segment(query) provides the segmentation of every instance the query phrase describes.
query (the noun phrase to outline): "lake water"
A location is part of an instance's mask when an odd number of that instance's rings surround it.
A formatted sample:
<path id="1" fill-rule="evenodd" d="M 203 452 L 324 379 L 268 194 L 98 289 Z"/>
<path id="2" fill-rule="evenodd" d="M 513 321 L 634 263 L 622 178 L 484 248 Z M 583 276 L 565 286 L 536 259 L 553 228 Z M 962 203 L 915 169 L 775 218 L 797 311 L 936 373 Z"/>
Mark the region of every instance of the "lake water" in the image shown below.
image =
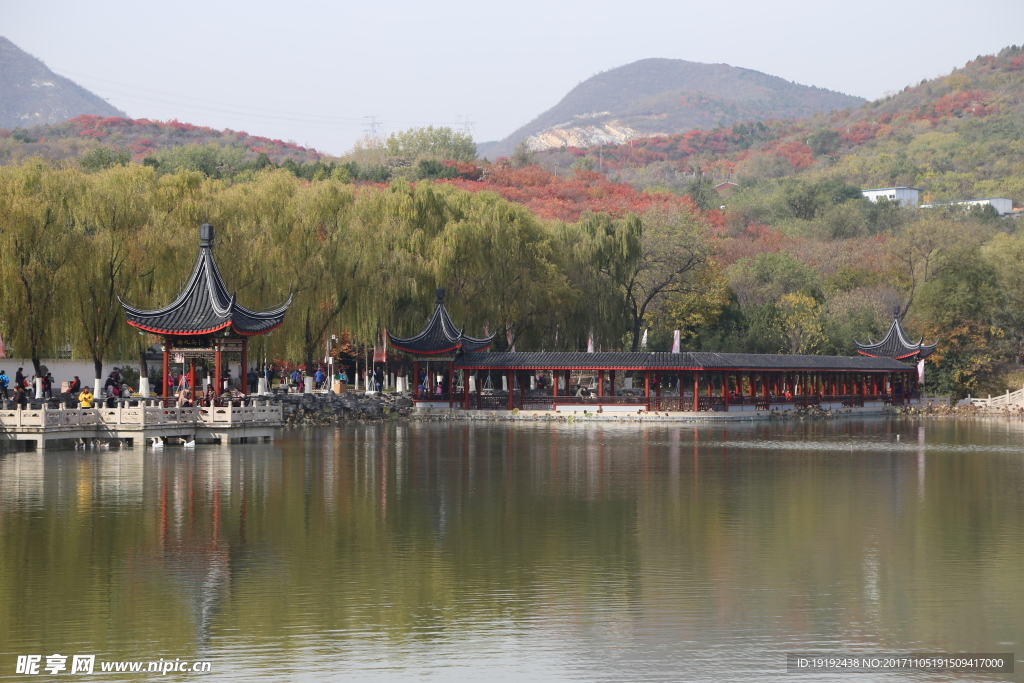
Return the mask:
<path id="1" fill-rule="evenodd" d="M 92 655 L 99 681 L 150 679 L 143 674 L 100 673 L 101 661 L 210 661 L 204 680 L 535 681 L 1016 680 L 1024 667 L 1024 424 L 1004 421 L 878 421 L 768 422 L 729 425 L 499 424 L 431 423 L 368 425 L 282 431 L 274 443 L 78 452 L 67 450 L 0 453 L 0 678 L 38 680 L 15 672 L 18 655 Z M 1018 674 L 895 673 L 787 675 L 786 653 L 805 653 L 1016 652 Z M 200 673 L 170 673 L 174 680 L 197 679 Z"/>

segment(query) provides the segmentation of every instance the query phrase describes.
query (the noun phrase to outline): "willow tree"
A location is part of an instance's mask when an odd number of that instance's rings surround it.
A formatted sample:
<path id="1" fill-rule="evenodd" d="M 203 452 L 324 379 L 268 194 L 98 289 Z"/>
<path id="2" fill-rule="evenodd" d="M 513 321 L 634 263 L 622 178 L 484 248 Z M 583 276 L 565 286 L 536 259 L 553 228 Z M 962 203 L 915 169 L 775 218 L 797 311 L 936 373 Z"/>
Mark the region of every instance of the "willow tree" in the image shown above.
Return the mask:
<path id="1" fill-rule="evenodd" d="M 330 181 L 305 182 L 284 171 L 268 171 L 258 175 L 254 182 L 225 189 L 218 210 L 224 219 L 225 251 L 242 255 L 240 259 L 220 259 L 225 265 L 225 275 L 250 299 L 261 305 L 277 304 L 290 293 L 294 298 L 284 325 L 271 342 L 271 348 L 300 358 L 310 367 L 331 326 L 335 324 L 349 294 L 349 289 L 342 247 L 347 245 L 345 229 L 353 199 L 352 189 L 344 184 Z"/>
<path id="2" fill-rule="evenodd" d="M 430 309 L 436 287 L 445 283 L 439 281 L 432 251 L 434 243 L 452 221 L 458 219 L 458 208 L 447 201 L 444 190 L 425 182 L 414 186 L 400 180 L 386 190 L 362 192 L 357 198 L 349 227 L 350 233 L 342 257 L 349 267 L 348 279 L 352 284 L 352 296 L 342 319 L 356 344 L 368 347 L 376 345 L 384 327 L 401 334 L 418 331 Z"/>
<path id="3" fill-rule="evenodd" d="M 125 324 L 118 295 L 134 299 L 140 274 L 147 265 L 142 236 L 149 224 L 155 175 L 151 168 L 138 166 L 118 166 L 88 177 L 81 201 L 77 202 L 75 214 L 78 237 L 74 265 L 69 275 L 75 290 L 76 319 L 73 328 L 76 338 L 76 354 L 81 348 L 94 363 L 96 378 L 102 378 L 103 362 L 132 348 L 134 332 Z"/>
<path id="4" fill-rule="evenodd" d="M 630 333 L 632 351 L 638 350 L 641 339 L 641 330 L 647 317 L 655 313 L 673 297 L 698 293 L 707 285 L 708 278 L 702 276 L 709 263 L 712 251 L 708 235 L 697 217 L 689 212 L 653 210 L 641 217 L 633 215 L 615 221 L 604 214 L 584 216 L 579 225 L 581 239 L 574 256 L 585 270 L 589 263 L 597 278 L 601 280 L 626 319 L 629 328 L 621 331 Z"/>
<path id="5" fill-rule="evenodd" d="M 445 194 L 448 201 L 459 206 L 458 219 L 449 224 L 433 243 L 431 261 L 435 264 L 437 281 L 449 288 L 453 296 L 453 312 L 461 310 L 475 335 L 485 328 L 505 332 L 512 343 L 525 339 L 537 346 L 554 345 L 554 323 L 571 295 L 569 284 L 553 247 L 554 233 L 523 207 L 490 193 L 470 193 L 447 187 Z"/>
<path id="6" fill-rule="evenodd" d="M 79 193 L 82 177 L 77 171 L 52 169 L 41 162 L 34 162 L 21 167 L 10 166 L 0 169 L 0 248 L 4 255 L 5 267 L 0 270 L 0 290 L 3 296 L 6 340 L 17 352 L 31 358 L 35 374 L 40 375 L 41 358 L 55 355 L 64 342 L 65 305 L 71 283 L 68 273 L 71 260 L 77 257 L 74 236 L 70 227 L 70 208 Z"/>

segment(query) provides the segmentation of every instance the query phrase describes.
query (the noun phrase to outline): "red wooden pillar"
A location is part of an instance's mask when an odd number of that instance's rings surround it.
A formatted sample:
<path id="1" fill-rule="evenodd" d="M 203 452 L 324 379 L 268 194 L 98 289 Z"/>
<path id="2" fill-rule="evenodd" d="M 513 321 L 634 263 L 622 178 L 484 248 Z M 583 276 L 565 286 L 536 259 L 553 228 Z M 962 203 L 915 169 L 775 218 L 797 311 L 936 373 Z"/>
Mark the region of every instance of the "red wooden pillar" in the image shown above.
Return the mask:
<path id="1" fill-rule="evenodd" d="M 454 404 L 454 372 L 453 361 L 449 361 L 448 371 L 447 392 L 449 400 L 449 408 L 451 409 Z"/>
<path id="2" fill-rule="evenodd" d="M 756 395 L 755 372 L 751 370 L 748 374 L 748 393 L 751 398 L 755 397 Z"/>
<path id="3" fill-rule="evenodd" d="M 651 374 L 649 370 L 644 370 L 644 396 L 649 399 L 650 395 L 651 383 Z"/>
<path id="4" fill-rule="evenodd" d="M 163 397 L 166 398 L 170 396 L 170 390 L 168 376 L 170 372 L 169 361 L 169 339 L 165 337 L 164 340 L 164 349 L 162 363 L 162 371 L 163 373 L 161 382 L 163 386 Z"/>
<path id="5" fill-rule="evenodd" d="M 559 370 L 551 370 L 552 380 L 552 396 L 556 398 L 559 394 L 558 386 L 559 380 Z"/>
<path id="6" fill-rule="evenodd" d="M 695 369 L 693 372 L 693 411 L 698 413 L 699 409 L 699 371 Z"/>
<path id="7" fill-rule="evenodd" d="M 241 368 L 240 381 L 242 395 L 248 395 L 248 369 L 247 338 L 243 338 L 242 341 Z M 333 378 L 332 377 L 327 380 L 332 386 Z M 194 362 L 193 367 L 192 379 L 194 380 Z"/>
<path id="8" fill-rule="evenodd" d="M 219 397 L 223 390 L 222 377 L 222 354 L 220 341 L 215 341 L 215 379 L 214 384 L 216 397 Z"/>
<path id="9" fill-rule="evenodd" d="M 604 394 L 604 386 L 605 370 L 598 370 L 598 396 L 603 398 Z"/>
<path id="10" fill-rule="evenodd" d="M 469 384 L 468 380 L 470 376 L 468 369 L 463 369 L 463 408 L 468 410 L 470 406 Z"/>
<path id="11" fill-rule="evenodd" d="M 514 373 L 511 369 L 506 371 L 508 391 L 508 410 L 512 410 L 514 407 Z"/>
<path id="12" fill-rule="evenodd" d="M 190 366 L 188 379 L 188 383 L 192 396 L 192 398 L 194 401 L 197 395 L 195 384 L 195 358 L 191 358 L 190 362 Z"/>
<path id="13" fill-rule="evenodd" d="M 609 377 L 610 393 L 612 397 L 616 395 L 615 385 L 616 386 L 615 376 L 616 376 L 615 370 L 609 370 Z"/>
<path id="14" fill-rule="evenodd" d="M 723 405 L 726 411 L 728 411 L 729 405 L 729 392 L 730 376 L 727 370 L 722 372 L 722 391 Z"/>

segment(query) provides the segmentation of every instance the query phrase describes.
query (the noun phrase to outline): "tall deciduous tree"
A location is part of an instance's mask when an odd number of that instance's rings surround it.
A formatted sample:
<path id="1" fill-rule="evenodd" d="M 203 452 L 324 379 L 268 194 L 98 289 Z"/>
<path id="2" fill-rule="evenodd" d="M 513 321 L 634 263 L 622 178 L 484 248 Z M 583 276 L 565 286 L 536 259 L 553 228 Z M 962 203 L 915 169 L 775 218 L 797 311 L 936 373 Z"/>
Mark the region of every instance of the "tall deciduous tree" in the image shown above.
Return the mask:
<path id="1" fill-rule="evenodd" d="M 690 212 L 651 210 L 643 218 L 633 215 L 619 221 L 613 221 L 604 216 L 589 216 L 579 222 L 588 239 L 587 250 L 601 275 L 613 285 L 627 319 L 633 352 L 639 348 L 642 327 L 647 316 L 656 312 L 670 296 L 689 294 L 699 291 L 708 284 L 707 279 L 699 276 L 707 266 L 711 251 L 710 241 L 703 228 Z"/>
<path id="2" fill-rule="evenodd" d="M 72 170 L 55 170 L 41 163 L 33 163 L 23 168 L 7 167 L 0 169 L 0 236 L 5 265 L 0 271 L 0 285 L 4 297 L 5 337 L 10 347 L 32 359 L 35 374 L 40 374 L 40 359 L 54 354 L 64 341 L 62 337 L 66 298 L 69 293 L 68 267 L 75 255 L 75 241 L 70 225 L 70 209 L 75 203 L 82 181 L 81 174 Z"/>
<path id="3" fill-rule="evenodd" d="M 76 319 L 73 326 L 78 344 L 93 362 L 97 378 L 102 378 L 103 362 L 116 356 L 121 356 L 131 345 L 133 331 L 125 323 L 117 295 L 132 297 L 139 281 L 138 275 L 146 266 L 146 257 L 140 247 L 143 242 L 141 238 L 149 223 L 155 175 L 151 168 L 138 166 L 116 166 L 101 174 L 89 176 L 75 214 L 78 239 L 71 280 L 75 289 Z"/>

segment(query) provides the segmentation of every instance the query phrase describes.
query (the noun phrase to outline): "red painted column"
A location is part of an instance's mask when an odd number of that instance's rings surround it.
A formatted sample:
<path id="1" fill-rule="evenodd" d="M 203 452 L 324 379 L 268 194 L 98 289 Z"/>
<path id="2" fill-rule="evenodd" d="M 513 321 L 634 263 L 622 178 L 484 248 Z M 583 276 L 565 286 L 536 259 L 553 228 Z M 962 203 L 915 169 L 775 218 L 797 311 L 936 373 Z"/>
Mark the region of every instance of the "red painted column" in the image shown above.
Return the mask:
<path id="1" fill-rule="evenodd" d="M 552 370 L 552 396 L 556 398 L 559 394 L 558 386 L 559 374 L 559 370 Z"/>
<path id="2" fill-rule="evenodd" d="M 604 394 L 604 386 L 605 370 L 598 370 L 598 396 L 603 398 Z"/>
<path id="3" fill-rule="evenodd" d="M 611 397 L 616 395 L 615 384 L 615 374 L 616 376 L 615 370 L 609 370 L 609 381 Z"/>
<path id="4" fill-rule="evenodd" d="M 215 380 L 213 384 L 215 388 L 215 393 L 218 398 L 223 391 L 222 376 L 222 356 L 221 345 L 219 341 L 215 341 Z"/>
<path id="5" fill-rule="evenodd" d="M 508 410 L 512 410 L 514 407 L 514 372 L 508 369 L 506 372 L 507 377 L 508 393 Z"/>
<path id="6" fill-rule="evenodd" d="M 729 409 L 729 392 L 730 376 L 727 371 L 723 371 L 722 376 L 722 392 L 723 404 L 726 411 Z"/>
<path id="7" fill-rule="evenodd" d="M 699 409 L 699 370 L 693 370 L 693 411 L 698 413 Z"/>
<path id="8" fill-rule="evenodd" d="M 161 381 L 163 388 L 163 397 L 166 398 L 170 396 L 170 389 L 168 380 L 168 376 L 170 372 L 169 361 L 169 338 L 165 337 L 164 340 L 164 349 L 162 363 L 162 371 L 163 373 Z"/>
<path id="9" fill-rule="evenodd" d="M 463 369 L 463 408 L 467 410 L 469 409 L 470 405 L 469 383 L 468 380 L 470 376 L 468 369 Z"/>
<path id="10" fill-rule="evenodd" d="M 651 383 L 651 376 L 649 370 L 644 370 L 644 392 L 645 398 L 649 399 L 650 395 Z"/>
<path id="11" fill-rule="evenodd" d="M 449 408 L 451 409 L 454 404 L 453 397 L 454 399 L 454 374 L 453 361 L 449 361 L 448 372 L 447 392 L 449 397 Z"/>

